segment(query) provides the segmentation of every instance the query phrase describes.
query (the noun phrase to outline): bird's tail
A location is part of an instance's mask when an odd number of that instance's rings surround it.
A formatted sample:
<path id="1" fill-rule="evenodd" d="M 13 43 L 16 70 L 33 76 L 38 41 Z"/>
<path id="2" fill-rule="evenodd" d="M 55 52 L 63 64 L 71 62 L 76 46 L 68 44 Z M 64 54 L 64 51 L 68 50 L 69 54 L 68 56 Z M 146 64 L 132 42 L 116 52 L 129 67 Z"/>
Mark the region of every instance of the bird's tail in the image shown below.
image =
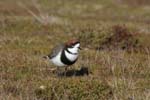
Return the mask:
<path id="1" fill-rule="evenodd" d="M 47 59 L 48 57 L 49 56 L 44 56 L 41 58 Z"/>

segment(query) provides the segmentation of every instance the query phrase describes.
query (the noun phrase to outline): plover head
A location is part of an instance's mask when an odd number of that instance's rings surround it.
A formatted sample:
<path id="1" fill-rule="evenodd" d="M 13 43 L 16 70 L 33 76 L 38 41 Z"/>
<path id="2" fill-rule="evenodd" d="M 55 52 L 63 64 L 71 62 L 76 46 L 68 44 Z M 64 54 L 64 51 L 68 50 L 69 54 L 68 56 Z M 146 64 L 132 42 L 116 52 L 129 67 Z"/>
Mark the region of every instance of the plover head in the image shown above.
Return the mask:
<path id="1" fill-rule="evenodd" d="M 80 44 L 79 40 L 74 39 L 72 40 L 67 42 L 66 44 L 66 48 L 69 48 L 67 49 L 73 53 L 78 53 L 78 50 L 82 48 L 80 48 Z"/>

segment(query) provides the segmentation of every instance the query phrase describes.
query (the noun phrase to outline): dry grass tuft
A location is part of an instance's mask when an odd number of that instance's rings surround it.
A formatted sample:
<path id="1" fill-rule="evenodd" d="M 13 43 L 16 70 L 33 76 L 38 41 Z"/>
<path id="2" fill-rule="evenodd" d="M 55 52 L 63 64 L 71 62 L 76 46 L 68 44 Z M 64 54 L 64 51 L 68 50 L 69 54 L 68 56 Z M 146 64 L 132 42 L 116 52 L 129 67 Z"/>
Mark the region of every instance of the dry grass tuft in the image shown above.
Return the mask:
<path id="1" fill-rule="evenodd" d="M 142 51 L 140 50 L 144 48 L 144 47 L 140 42 L 138 37 L 139 33 L 134 32 L 130 31 L 131 30 L 124 25 L 115 25 L 110 28 L 106 29 L 108 31 L 105 31 L 105 29 L 97 30 L 97 31 L 89 29 L 84 30 L 80 33 L 79 37 L 85 47 L 92 48 L 94 47 L 94 49 L 101 50 L 103 49 L 108 50 L 115 50 L 120 49 L 130 51 Z"/>
<path id="2" fill-rule="evenodd" d="M 143 6 L 137 5 L 135 8 L 130 6 L 117 4 L 112 0 L 88 0 L 84 1 L 74 0 L 37 0 L 32 2 L 25 0 L 1 0 L 0 3 L 0 56 L 0 100 L 77 100 L 146 100 L 150 100 L 150 57 L 150 42 L 149 38 L 150 34 L 149 19 L 149 15 L 150 15 L 148 6 L 142 5 Z M 77 63 L 70 67 L 67 73 L 68 77 L 60 77 L 50 71 L 52 69 L 56 67 L 42 58 L 46 54 L 48 54 L 53 47 L 59 43 L 70 40 L 70 38 L 79 38 L 83 49 L 81 52 Z M 19 7 L 17 2 L 23 2 Z M 149 1 L 140 1 L 136 2 L 145 2 L 149 3 Z M 127 0 L 127 2 L 135 2 L 135 0 L 131 1 Z M 139 50 L 143 49 L 144 53 Z M 76 75 L 71 73 L 76 72 Z"/>

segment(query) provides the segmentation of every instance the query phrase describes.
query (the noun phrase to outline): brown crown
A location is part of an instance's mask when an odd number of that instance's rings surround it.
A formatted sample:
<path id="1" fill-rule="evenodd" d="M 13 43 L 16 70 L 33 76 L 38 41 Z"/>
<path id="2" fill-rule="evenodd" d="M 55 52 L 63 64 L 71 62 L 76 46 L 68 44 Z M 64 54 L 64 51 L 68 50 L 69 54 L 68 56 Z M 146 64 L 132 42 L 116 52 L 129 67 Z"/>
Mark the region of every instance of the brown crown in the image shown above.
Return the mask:
<path id="1" fill-rule="evenodd" d="M 78 43 L 79 43 L 79 40 L 75 39 L 73 39 L 69 41 L 65 44 L 68 46 Z"/>

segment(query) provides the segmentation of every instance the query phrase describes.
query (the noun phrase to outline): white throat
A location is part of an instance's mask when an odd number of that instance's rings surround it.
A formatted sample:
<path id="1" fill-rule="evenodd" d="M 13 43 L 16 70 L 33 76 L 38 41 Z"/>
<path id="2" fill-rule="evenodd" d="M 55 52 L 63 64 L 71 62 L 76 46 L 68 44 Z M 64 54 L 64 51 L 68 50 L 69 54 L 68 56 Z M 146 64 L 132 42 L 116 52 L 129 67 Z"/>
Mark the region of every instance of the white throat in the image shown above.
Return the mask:
<path id="1" fill-rule="evenodd" d="M 75 61 L 78 57 L 78 53 L 74 54 L 72 52 L 70 53 L 65 50 L 65 54 L 68 60 L 73 61 Z M 71 55 L 71 53 L 72 53 L 72 54 Z"/>
<path id="2" fill-rule="evenodd" d="M 78 53 L 79 53 L 79 47 L 80 47 L 80 44 L 78 43 L 78 44 L 76 44 L 75 46 L 73 46 L 73 48 L 67 48 L 69 52 L 67 52 L 67 50 L 65 50 L 66 57 L 71 61 L 75 61 L 77 58 L 78 57 Z M 70 52 L 70 53 L 69 52 Z"/>
<path id="3" fill-rule="evenodd" d="M 68 48 L 68 51 L 75 54 L 76 52 L 76 55 L 79 51 L 80 43 L 76 44 L 73 48 Z"/>
<path id="4" fill-rule="evenodd" d="M 68 48 L 68 51 L 72 53 L 73 54 L 77 54 L 78 53 L 78 49 L 76 48 Z"/>

